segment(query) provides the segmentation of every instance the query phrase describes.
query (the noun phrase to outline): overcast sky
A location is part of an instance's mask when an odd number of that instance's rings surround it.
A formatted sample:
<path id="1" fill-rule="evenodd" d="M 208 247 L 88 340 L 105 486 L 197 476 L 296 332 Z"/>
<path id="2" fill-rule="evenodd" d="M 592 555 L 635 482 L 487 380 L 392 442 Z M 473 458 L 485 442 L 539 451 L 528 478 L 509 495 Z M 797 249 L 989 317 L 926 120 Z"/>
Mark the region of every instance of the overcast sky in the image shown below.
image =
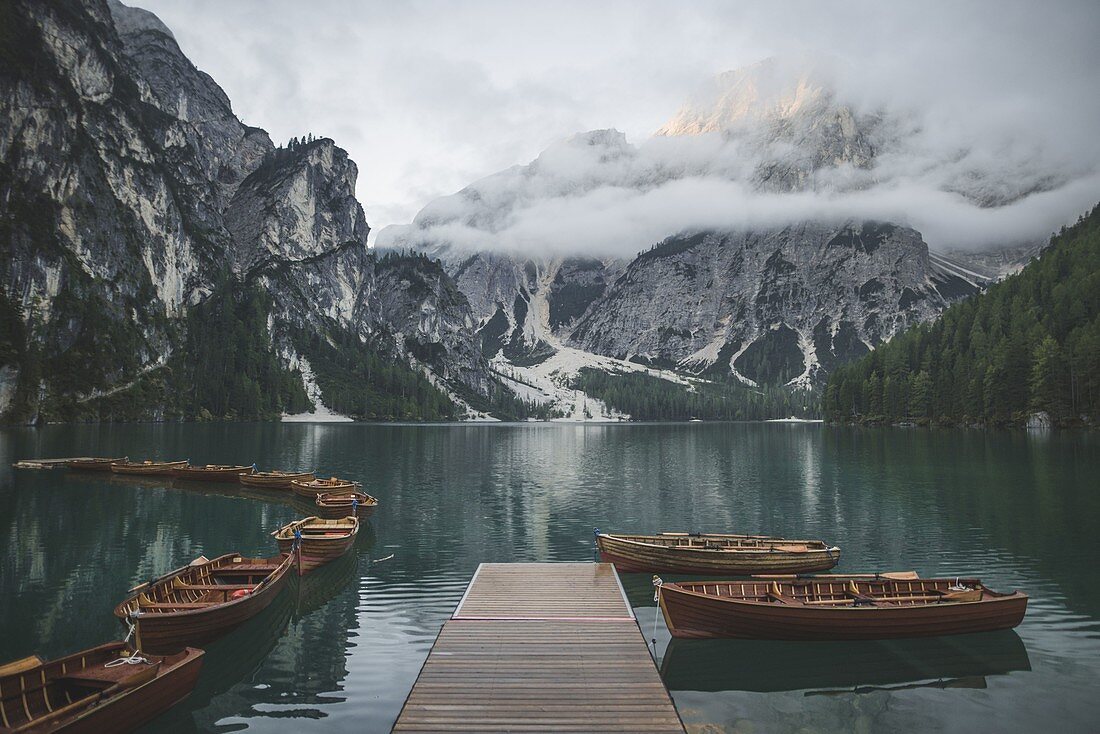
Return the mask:
<path id="1" fill-rule="evenodd" d="M 1034 137 L 1033 145 L 1055 155 L 1100 161 L 1100 40 L 1100 3 L 898 3 L 596 2 L 339 2 L 335 0 L 131 0 L 158 14 L 174 33 L 184 52 L 226 90 L 241 120 L 268 130 L 277 143 L 309 132 L 334 138 L 360 166 L 358 193 L 373 229 L 410 220 L 423 204 L 507 166 L 527 162 L 552 143 L 581 130 L 615 127 L 639 144 L 674 113 L 682 101 L 712 75 L 772 56 L 827 52 L 854 68 L 857 91 L 880 101 L 935 109 L 941 123 L 976 130 L 997 126 Z"/>

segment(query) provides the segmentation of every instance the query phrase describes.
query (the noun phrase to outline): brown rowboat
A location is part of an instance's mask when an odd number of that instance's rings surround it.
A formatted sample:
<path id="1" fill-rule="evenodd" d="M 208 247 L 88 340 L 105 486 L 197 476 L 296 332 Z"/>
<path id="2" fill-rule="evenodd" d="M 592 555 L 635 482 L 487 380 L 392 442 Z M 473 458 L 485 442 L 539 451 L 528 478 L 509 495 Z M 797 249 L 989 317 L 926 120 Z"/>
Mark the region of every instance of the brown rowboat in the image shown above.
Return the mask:
<path id="1" fill-rule="evenodd" d="M 333 477 L 328 479 L 314 479 L 305 481 L 295 480 L 291 481 L 291 487 L 295 494 L 313 501 L 317 494 L 335 492 L 354 491 L 362 485 L 358 483 Z"/>
<path id="2" fill-rule="evenodd" d="M 239 476 L 251 474 L 254 470 L 254 466 L 220 465 L 207 465 L 203 466 L 186 466 L 173 470 L 173 477 L 189 480 L 209 481 L 236 482 Z"/>
<path id="3" fill-rule="evenodd" d="M 838 563 L 841 550 L 818 540 L 793 540 L 764 536 L 713 534 L 664 533 L 656 535 L 623 535 L 602 533 L 596 530 L 596 541 L 602 560 L 613 563 L 620 572 L 676 573 L 736 575 L 799 573 L 828 570 Z"/>
<path id="4" fill-rule="evenodd" d="M 72 470 L 93 471 L 107 472 L 111 471 L 111 465 L 115 463 L 122 463 L 128 461 L 128 457 L 122 457 L 118 458 L 87 458 L 75 459 L 65 462 L 65 467 Z"/>
<path id="5" fill-rule="evenodd" d="M 1012 628 L 1021 622 L 1026 610 L 1027 596 L 1021 592 L 999 593 L 985 587 L 975 578 L 892 578 L 888 575 L 861 576 L 775 577 L 736 581 L 663 583 L 657 578 L 659 605 L 673 637 L 702 638 L 718 637 L 795 640 L 840 640 L 901 638 L 969 633 Z"/>
<path id="6" fill-rule="evenodd" d="M 139 462 L 122 461 L 111 463 L 110 469 L 113 473 L 135 475 L 147 475 L 172 476 L 177 469 L 187 466 L 188 460 L 164 462 L 156 462 L 149 460 Z"/>
<path id="7" fill-rule="evenodd" d="M 174 652 L 187 646 L 199 646 L 219 638 L 259 612 L 273 601 L 285 585 L 293 558 L 288 556 L 254 559 L 231 553 L 211 560 L 200 558 L 188 565 L 133 589 L 134 593 L 115 608 L 114 613 L 123 624 L 135 626 L 136 644 L 141 650 L 161 654 Z"/>
<path id="8" fill-rule="evenodd" d="M 354 544 L 359 528 L 359 520 L 353 516 L 340 519 L 324 519 L 314 516 L 290 523 L 271 533 L 276 539 L 281 553 L 292 554 L 296 543 L 300 543 L 296 554 L 298 559 L 298 574 L 302 575 L 345 554 Z"/>
<path id="9" fill-rule="evenodd" d="M 306 482 L 311 481 L 315 478 L 313 473 L 306 472 L 300 473 L 276 471 L 254 473 L 240 475 L 239 480 L 242 485 L 259 488 L 290 490 L 292 481 L 299 481 Z"/>
<path id="10" fill-rule="evenodd" d="M 168 657 L 137 653 L 132 663 L 119 662 L 134 654 L 124 642 L 112 642 L 47 662 L 33 656 L 0 666 L 0 732 L 59 732 L 96 734 L 100 732 L 129 732 L 148 722 L 188 696 L 196 684 L 204 654 L 202 650 L 189 648 Z"/>
<path id="11" fill-rule="evenodd" d="M 374 513 L 378 504 L 378 500 L 372 496 L 362 492 L 351 491 L 343 492 L 327 492 L 316 495 L 315 503 L 317 507 L 317 515 L 326 518 L 338 518 L 350 516 L 355 516 L 362 520 L 370 518 Z"/>

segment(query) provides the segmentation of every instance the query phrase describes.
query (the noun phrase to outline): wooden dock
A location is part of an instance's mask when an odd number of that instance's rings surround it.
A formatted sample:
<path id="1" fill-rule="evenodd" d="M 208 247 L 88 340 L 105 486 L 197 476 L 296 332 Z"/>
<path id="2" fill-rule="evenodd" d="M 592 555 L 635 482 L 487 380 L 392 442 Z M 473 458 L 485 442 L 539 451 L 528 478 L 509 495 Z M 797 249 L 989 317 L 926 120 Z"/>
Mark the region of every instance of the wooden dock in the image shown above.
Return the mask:
<path id="1" fill-rule="evenodd" d="M 578 563 L 481 564 L 451 618 L 444 624 L 395 723 L 394 732 L 546 732 L 551 731 L 684 732 L 684 728 L 656 668 L 615 571 L 611 564 Z"/>

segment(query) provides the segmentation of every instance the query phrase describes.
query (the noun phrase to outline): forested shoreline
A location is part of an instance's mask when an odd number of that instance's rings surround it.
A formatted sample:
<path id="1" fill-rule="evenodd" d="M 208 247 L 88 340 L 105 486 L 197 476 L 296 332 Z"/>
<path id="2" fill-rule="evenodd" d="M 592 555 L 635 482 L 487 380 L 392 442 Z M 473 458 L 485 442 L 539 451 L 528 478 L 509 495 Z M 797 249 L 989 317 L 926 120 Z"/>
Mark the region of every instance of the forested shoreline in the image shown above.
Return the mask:
<path id="1" fill-rule="evenodd" d="M 1010 426 L 1034 423 L 1063 426 L 1096 425 L 1100 417 L 1100 206 L 1054 236 L 1040 257 L 1015 274 L 981 294 L 948 308 L 938 320 L 914 328 L 881 345 L 859 361 L 837 368 L 830 377 L 823 396 L 823 411 L 830 422 L 885 423 L 908 422 L 943 425 Z"/>
<path id="2" fill-rule="evenodd" d="M 672 421 L 697 419 L 704 420 L 762 420 L 796 415 L 805 418 L 820 418 L 818 402 L 810 392 L 783 387 L 767 386 L 756 388 L 730 382 L 696 380 L 692 388 L 650 375 L 637 372 L 609 373 L 590 368 L 581 368 L 571 385 L 589 396 L 601 400 L 614 410 L 627 414 L 634 420 Z"/>

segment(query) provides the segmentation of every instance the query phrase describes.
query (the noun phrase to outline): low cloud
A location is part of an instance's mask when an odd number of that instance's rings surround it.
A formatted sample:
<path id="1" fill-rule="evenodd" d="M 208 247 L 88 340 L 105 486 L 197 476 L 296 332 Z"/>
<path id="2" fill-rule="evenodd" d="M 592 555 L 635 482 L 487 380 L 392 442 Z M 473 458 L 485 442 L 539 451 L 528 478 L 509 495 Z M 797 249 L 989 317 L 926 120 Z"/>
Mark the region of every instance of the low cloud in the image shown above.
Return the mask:
<path id="1" fill-rule="evenodd" d="M 677 198 L 681 189 L 716 190 L 705 218 L 750 221 L 753 210 L 814 205 L 839 215 L 874 198 L 884 210 L 909 196 L 902 213 L 934 243 L 989 243 L 1007 236 L 1040 237 L 1100 196 L 1080 192 L 1100 164 L 1100 75 L 1100 6 L 1092 0 L 1045 4 L 1016 0 L 905 4 L 860 0 L 838 3 L 703 0 L 675 5 L 659 0 L 614 0 L 596 4 L 574 0 L 543 4 L 474 0 L 462 3 L 422 0 L 405 3 L 271 0 L 133 0 L 162 17 L 190 58 L 225 88 L 243 121 L 268 129 L 279 142 L 308 132 L 334 136 L 360 166 L 358 192 L 373 228 L 409 221 L 426 204 L 494 171 L 532 159 L 550 144 L 579 130 L 615 127 L 646 150 L 642 157 L 663 162 L 658 170 L 637 164 L 657 179 L 627 197 L 614 179 L 586 184 L 560 202 L 521 202 L 491 228 L 459 221 L 451 224 L 498 246 L 527 246 L 566 247 L 565 238 L 527 236 L 542 211 L 568 210 L 587 222 L 647 205 L 637 242 L 605 235 L 628 224 L 605 221 L 589 236 L 619 252 L 640 247 L 684 220 L 674 207 L 699 208 Z M 648 140 L 693 89 L 714 74 L 771 57 L 791 58 L 806 54 L 834 56 L 840 70 L 833 80 L 842 96 L 860 111 L 892 110 L 917 128 L 907 148 L 877 161 L 885 180 L 857 181 L 860 172 L 838 172 L 843 184 L 871 190 L 780 198 L 745 191 L 734 168 L 751 167 L 732 146 L 716 150 L 710 142 L 662 151 Z M 987 211 L 943 192 L 939 176 L 953 167 L 961 181 L 973 170 L 1000 173 L 985 180 L 1005 195 L 1030 187 L 1033 175 L 1054 176 L 1042 186 L 1057 190 Z M 576 242 L 586 239 L 567 222 L 556 221 Z"/>
<path id="2" fill-rule="evenodd" d="M 983 147 L 929 146 L 926 137 L 906 137 L 868 168 L 843 165 L 815 171 L 800 191 L 768 191 L 757 178 L 759 170 L 779 160 L 782 165 L 798 164 L 800 151 L 780 145 L 761 146 L 716 134 L 671 138 L 654 137 L 636 148 L 614 131 L 595 131 L 552 146 L 529 166 L 511 168 L 476 182 L 459 193 L 431 202 L 410 225 L 389 227 L 378 236 L 379 247 L 420 247 L 438 253 L 489 249 L 525 256 L 576 254 L 628 257 L 675 233 L 708 229 L 733 230 L 771 228 L 806 221 L 880 220 L 917 228 L 933 249 L 985 249 L 1037 242 L 1097 203 L 1100 192 L 1100 176 L 1079 165 L 1059 167 L 1027 148 L 1018 155 L 1006 148 L 999 158 Z"/>

